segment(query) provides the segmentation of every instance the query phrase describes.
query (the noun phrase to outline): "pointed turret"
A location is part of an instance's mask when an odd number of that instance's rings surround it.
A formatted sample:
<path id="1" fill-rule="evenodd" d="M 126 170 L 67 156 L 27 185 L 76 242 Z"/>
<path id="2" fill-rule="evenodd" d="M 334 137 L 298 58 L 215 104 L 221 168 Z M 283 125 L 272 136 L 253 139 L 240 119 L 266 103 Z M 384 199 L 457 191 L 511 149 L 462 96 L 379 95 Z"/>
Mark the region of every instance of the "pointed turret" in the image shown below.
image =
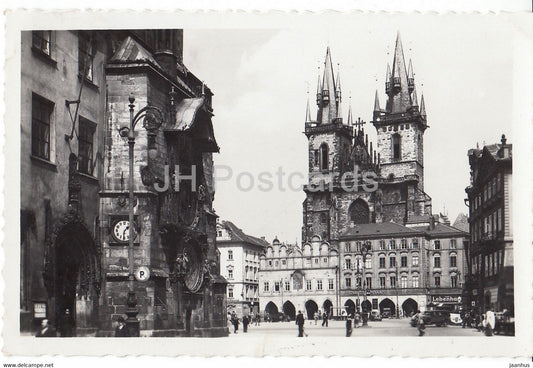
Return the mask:
<path id="1" fill-rule="evenodd" d="M 320 108 L 321 105 L 322 99 L 322 90 L 320 74 L 319 72 L 318 78 L 317 89 L 316 100 L 317 104 Z"/>
<path id="2" fill-rule="evenodd" d="M 309 94 L 308 93 L 307 101 L 306 114 L 305 123 L 308 123 L 312 122 L 310 108 L 309 98 Z"/>
<path id="3" fill-rule="evenodd" d="M 323 78 L 322 85 L 322 95 L 324 103 L 328 103 L 331 98 L 334 94 L 336 90 L 335 86 L 335 82 L 333 68 L 331 58 L 330 49 L 328 45 L 327 49 L 325 61 L 325 65 Z"/>
<path id="4" fill-rule="evenodd" d="M 399 113 L 406 112 L 411 106 L 410 90 L 407 70 L 404 57 L 403 48 L 399 32 L 398 31 L 396 42 L 392 70 L 392 82 L 387 93 L 389 97 L 387 103 L 387 113 Z"/>
<path id="5" fill-rule="evenodd" d="M 336 84 L 336 88 L 335 93 L 336 101 L 339 105 L 341 103 L 342 99 L 341 90 L 340 75 L 340 71 L 338 71 L 337 75 Z M 339 109 L 340 111 L 340 108 Z"/>
<path id="6" fill-rule="evenodd" d="M 414 74 L 411 59 L 409 60 L 408 73 L 408 81 L 409 91 L 412 92 L 415 87 L 414 86 Z"/>
<path id="7" fill-rule="evenodd" d="M 387 63 L 386 81 L 385 86 L 386 84 L 386 93 L 389 94 L 391 90 L 391 82 L 392 84 L 391 77 L 392 79 L 391 72 L 390 65 L 391 64 Z"/>
<path id="8" fill-rule="evenodd" d="M 420 109 L 420 113 L 422 117 L 426 118 L 426 112 L 424 98 L 423 93 L 421 97 Z"/>
<path id="9" fill-rule="evenodd" d="M 349 107 L 349 108 L 347 124 L 349 126 L 353 126 L 353 121 L 352 110 L 351 103 Z"/>
<path id="10" fill-rule="evenodd" d="M 374 110 L 372 111 L 376 112 L 380 112 L 381 111 L 380 108 L 379 98 L 378 96 L 378 92 L 376 89 L 375 95 L 375 99 Z"/>

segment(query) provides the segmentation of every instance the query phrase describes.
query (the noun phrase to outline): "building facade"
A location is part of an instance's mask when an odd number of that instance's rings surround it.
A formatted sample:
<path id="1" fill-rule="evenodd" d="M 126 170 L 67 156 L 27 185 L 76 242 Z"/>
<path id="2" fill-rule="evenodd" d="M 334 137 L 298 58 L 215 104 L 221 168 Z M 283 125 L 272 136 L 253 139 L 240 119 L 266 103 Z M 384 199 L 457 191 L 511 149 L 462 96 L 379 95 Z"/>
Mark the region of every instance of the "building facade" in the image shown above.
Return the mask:
<path id="1" fill-rule="evenodd" d="M 261 307 L 259 297 L 259 280 L 260 258 L 269 244 L 264 238 L 257 238 L 246 234 L 234 224 L 229 221 L 222 221 L 217 223 L 217 238 L 216 236 L 217 247 L 220 253 L 220 265 L 221 275 L 228 281 L 227 290 L 227 306 L 228 312 L 236 312 L 237 316 L 249 315 L 253 312 L 255 314 L 259 313 Z"/>
<path id="2" fill-rule="evenodd" d="M 310 241 L 300 246 L 292 244 L 290 245 L 282 243 L 276 238 L 261 256 L 259 276 L 259 293 L 262 313 L 272 316 L 280 312 L 294 321 L 297 311 L 302 311 L 308 319 L 312 319 L 315 313 L 326 312 L 331 315 L 336 315 L 340 314 L 339 305 L 339 284 L 338 253 L 337 248 L 315 236 Z"/>
<path id="3" fill-rule="evenodd" d="M 118 31 L 52 31 L 23 33 L 23 68 L 22 157 L 29 157 L 22 162 L 21 215 L 21 286 L 21 320 L 26 318 L 33 303 L 33 324 L 46 316 L 56 327 L 67 309 L 73 312 L 70 322 L 76 335 L 112 334 L 113 321 L 134 309 L 143 335 L 214 335 L 227 334 L 225 315 L 225 282 L 218 274 L 218 260 L 216 246 L 216 216 L 211 208 L 214 195 L 212 153 L 218 151 L 212 128 L 211 90 L 184 67 L 182 58 L 183 32 L 179 30 Z M 133 191 L 134 224 L 129 223 L 129 141 L 122 133 L 134 118 L 138 122 L 134 134 Z M 130 268 L 150 275 L 135 282 Z M 128 247 L 130 224 L 134 230 L 134 250 Z M 36 304 L 41 314 L 36 317 Z"/>
<path id="4" fill-rule="evenodd" d="M 469 221 L 470 228 L 471 246 L 469 250 L 469 267 L 468 282 L 466 288 L 470 306 L 484 312 L 489 308 L 500 311 L 507 308 L 514 316 L 514 278 L 512 208 L 512 145 L 507 143 L 506 137 L 502 135 L 501 144 L 485 145 L 482 149 L 472 149 L 468 151 L 469 161 L 471 169 L 471 184 L 466 190 L 470 212 Z"/>
<path id="5" fill-rule="evenodd" d="M 432 305 L 442 305 L 451 310 L 458 310 L 462 304 L 462 288 L 465 271 L 464 249 L 468 234 L 444 223 L 437 222 L 434 217 L 430 217 L 427 224 L 420 224 L 408 227 L 391 222 L 385 223 L 355 225 L 342 236 L 340 246 L 341 270 L 341 304 L 346 308 L 364 311 L 379 310 L 382 315 L 399 316 L 409 316 Z"/>

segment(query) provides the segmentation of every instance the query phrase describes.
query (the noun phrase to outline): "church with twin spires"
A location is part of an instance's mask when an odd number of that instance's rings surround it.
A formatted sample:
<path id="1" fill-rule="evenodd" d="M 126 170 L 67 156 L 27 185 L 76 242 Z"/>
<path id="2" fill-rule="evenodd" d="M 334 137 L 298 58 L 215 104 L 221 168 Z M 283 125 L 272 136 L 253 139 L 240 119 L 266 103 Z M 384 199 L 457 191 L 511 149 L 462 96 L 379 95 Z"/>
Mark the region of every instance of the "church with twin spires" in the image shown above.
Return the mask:
<path id="1" fill-rule="evenodd" d="M 375 148 L 364 129 L 365 122 L 360 119 L 354 120 L 350 106 L 346 121 L 342 116 L 341 107 L 342 96 L 340 74 L 335 77 L 329 46 L 326 52 L 323 75 L 319 76 L 316 97 L 317 110 L 316 119 L 312 118 L 308 100 L 305 125 L 305 134 L 308 139 L 309 167 L 309 182 L 304 188 L 306 195 L 303 205 L 302 242 L 311 241 L 312 236 L 319 236 L 322 241 L 327 241 L 332 245 L 337 245 L 342 234 L 354 225 L 361 224 L 393 222 L 403 225 L 425 222 L 432 213 L 431 198 L 424 191 L 423 135 L 428 127 L 423 95 L 418 103 L 412 63 L 406 64 L 400 36 L 398 32 L 391 68 L 388 64 L 385 87 L 387 100 L 383 109 L 376 91 L 372 122 L 378 134 Z M 352 186 L 343 185 L 343 176 L 350 178 L 349 172 L 360 172 L 357 182 L 352 181 Z M 376 184 L 372 190 L 364 190 L 362 176 L 374 178 Z"/>

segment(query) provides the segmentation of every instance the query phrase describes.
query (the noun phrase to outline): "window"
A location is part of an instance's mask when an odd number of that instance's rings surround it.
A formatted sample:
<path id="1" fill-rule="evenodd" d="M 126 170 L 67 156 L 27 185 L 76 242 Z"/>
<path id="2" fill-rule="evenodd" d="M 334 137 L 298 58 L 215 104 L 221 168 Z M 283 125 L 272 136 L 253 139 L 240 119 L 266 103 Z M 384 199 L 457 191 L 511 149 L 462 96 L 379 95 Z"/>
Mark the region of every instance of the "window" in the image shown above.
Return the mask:
<path id="1" fill-rule="evenodd" d="M 450 248 L 453 249 L 457 249 L 457 243 L 456 239 L 451 239 L 450 242 Z"/>
<path id="2" fill-rule="evenodd" d="M 380 240 L 379 242 L 380 250 L 386 250 L 386 244 L 384 240 Z"/>
<path id="3" fill-rule="evenodd" d="M 408 261 L 408 260 L 406 255 L 402 255 L 404 256 L 401 256 L 401 267 L 407 267 Z"/>
<path id="4" fill-rule="evenodd" d="M 401 155 L 401 138 L 399 134 L 394 134 L 392 137 L 393 159 L 397 160 L 400 159 Z"/>
<path id="5" fill-rule="evenodd" d="M 328 160 L 329 158 L 328 151 L 328 147 L 325 143 L 321 145 L 320 150 L 320 169 L 323 170 L 328 170 L 329 166 Z"/>
<path id="6" fill-rule="evenodd" d="M 372 278 L 370 277 L 366 277 L 366 287 L 367 289 L 371 289 L 372 287 Z"/>
<path id="7" fill-rule="evenodd" d="M 434 268 L 439 268 L 441 267 L 440 256 L 439 254 L 435 254 L 434 257 Z"/>
<path id="8" fill-rule="evenodd" d="M 285 291 L 290 291 L 290 281 L 285 281 Z"/>
<path id="9" fill-rule="evenodd" d="M 395 288 L 396 286 L 396 276 L 390 276 L 390 284 L 391 288 Z"/>
<path id="10" fill-rule="evenodd" d="M 327 217 L 325 213 L 320 213 L 320 221 L 322 224 L 326 224 L 327 222 Z"/>
<path id="11" fill-rule="evenodd" d="M 282 265 L 285 266 L 287 262 L 286 261 L 284 258 L 282 261 Z"/>
<path id="12" fill-rule="evenodd" d="M 457 256 L 454 254 L 453 253 L 450 257 L 450 267 L 457 267 Z"/>
<path id="13" fill-rule="evenodd" d="M 379 267 L 381 268 L 385 268 L 386 266 L 385 261 L 386 263 L 386 261 L 385 257 L 380 257 L 379 260 Z"/>
<path id="14" fill-rule="evenodd" d="M 269 282 L 264 282 L 263 287 L 264 285 L 264 292 L 269 292 Z"/>
<path id="15" fill-rule="evenodd" d="M 228 250 L 228 260 L 233 260 L 233 252 L 232 250 Z M 270 266 L 271 264 L 271 262 L 273 261 L 269 261 Z"/>
<path id="16" fill-rule="evenodd" d="M 391 256 L 389 259 L 389 267 L 391 268 L 396 267 L 396 258 L 395 256 Z"/>
<path id="17" fill-rule="evenodd" d="M 222 232 L 220 229 L 217 233 L 217 236 L 222 237 Z"/>
<path id="18" fill-rule="evenodd" d="M 93 141 L 94 135 L 96 128 L 96 124 L 80 116 L 79 121 L 79 140 L 78 155 L 79 159 L 78 166 L 79 171 L 86 174 L 92 175 L 93 169 Z"/>
<path id="19" fill-rule="evenodd" d="M 407 241 L 406 239 L 402 239 L 401 242 L 401 249 L 407 249 L 408 247 Z"/>
<path id="20" fill-rule="evenodd" d="M 350 248 L 350 243 L 346 243 L 344 248 L 345 252 L 349 252 L 351 251 Z"/>
<path id="21" fill-rule="evenodd" d="M 352 268 L 351 261 L 352 260 L 348 258 L 346 259 L 345 260 L 345 269 L 348 270 Z"/>
<path id="22" fill-rule="evenodd" d="M 325 257 L 323 259 L 323 263 L 327 263 L 328 259 L 329 258 Z"/>
<path id="23" fill-rule="evenodd" d="M 393 238 L 391 241 L 390 239 L 390 248 L 391 250 L 395 250 L 396 248 L 396 242 Z"/>
<path id="24" fill-rule="evenodd" d="M 457 277 L 456 275 L 452 275 L 451 278 L 451 287 L 453 288 L 457 288 Z"/>
<path id="25" fill-rule="evenodd" d="M 435 240 L 434 243 L 434 249 L 436 250 L 440 250 L 441 248 L 440 244 L 440 240 Z"/>
<path id="26" fill-rule="evenodd" d="M 408 287 L 407 280 L 407 276 L 401 276 L 400 283 L 400 287 L 402 288 L 406 288 Z"/>
<path id="27" fill-rule="evenodd" d="M 418 266 L 419 264 L 419 256 L 415 254 L 415 255 L 412 256 L 412 266 Z"/>
<path id="28" fill-rule="evenodd" d="M 418 249 L 419 246 L 418 239 L 413 239 L 412 242 L 412 248 L 414 249 Z"/>
<path id="29" fill-rule="evenodd" d="M 52 31 L 32 31 L 32 46 L 36 49 L 40 51 L 44 54 L 50 57 L 51 53 Z"/>
<path id="30" fill-rule="evenodd" d="M 328 288 L 329 290 L 333 290 L 334 288 L 334 279 L 329 279 L 328 282 Z"/>
<path id="31" fill-rule="evenodd" d="M 351 277 L 346 277 L 345 280 L 345 284 L 346 288 L 351 288 Z"/>
<path id="32" fill-rule="evenodd" d="M 50 160 L 50 140 L 51 118 L 54 106 L 53 103 L 33 93 L 32 98 L 32 155 L 46 160 Z"/>
<path id="33" fill-rule="evenodd" d="M 269 266 L 272 266 L 272 260 L 269 260 L 268 263 Z"/>
<path id="34" fill-rule="evenodd" d="M 440 287 L 440 276 L 434 276 L 434 279 L 435 287 L 438 287 L 436 288 Z"/>
<path id="35" fill-rule="evenodd" d="M 412 284 L 413 288 L 418 288 L 419 286 L 419 276 L 417 275 L 413 275 L 412 280 Z"/>
<path id="36" fill-rule="evenodd" d="M 315 264 L 318 264 L 319 263 L 319 259 L 317 258 L 315 258 L 314 261 Z"/>
<path id="37" fill-rule="evenodd" d="M 228 279 L 233 279 L 233 271 L 232 269 L 228 269 Z"/>
<path id="38" fill-rule="evenodd" d="M 306 290 L 312 290 L 312 282 L 311 280 L 307 280 L 306 283 Z"/>
<path id="39" fill-rule="evenodd" d="M 274 284 L 274 291 L 276 292 L 280 292 L 281 286 L 280 284 L 282 284 L 278 281 L 277 280 Z"/>
<path id="40" fill-rule="evenodd" d="M 317 290 L 322 290 L 323 286 L 322 284 L 322 280 L 317 280 Z"/>
<path id="41" fill-rule="evenodd" d="M 233 292 L 233 288 L 231 287 L 229 288 L 228 289 L 228 298 L 232 298 L 234 297 Z"/>
<path id="42" fill-rule="evenodd" d="M 372 269 L 372 260 L 371 255 L 370 257 L 366 257 L 365 262 L 365 267 L 368 271 L 368 269 Z"/>
<path id="43" fill-rule="evenodd" d="M 277 259 L 275 262 L 275 267 L 279 267 L 279 262 Z"/>
<path id="44" fill-rule="evenodd" d="M 386 288 L 386 277 L 384 276 L 380 276 L 380 288 Z"/>

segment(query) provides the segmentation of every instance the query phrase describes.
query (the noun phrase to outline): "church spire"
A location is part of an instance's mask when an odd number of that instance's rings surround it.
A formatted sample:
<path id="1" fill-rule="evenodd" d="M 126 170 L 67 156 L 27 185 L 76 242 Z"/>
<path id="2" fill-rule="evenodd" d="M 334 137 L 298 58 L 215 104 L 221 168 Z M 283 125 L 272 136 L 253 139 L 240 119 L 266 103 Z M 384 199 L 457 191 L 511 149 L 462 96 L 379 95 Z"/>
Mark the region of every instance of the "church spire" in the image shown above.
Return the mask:
<path id="1" fill-rule="evenodd" d="M 378 94 L 378 93 L 377 89 L 375 93 L 375 97 L 374 110 L 372 111 L 376 112 L 380 112 L 381 110 L 380 111 L 380 106 Z"/>
<path id="2" fill-rule="evenodd" d="M 341 91 L 340 74 L 340 70 L 337 71 L 336 86 L 335 95 L 336 101 L 339 105 L 340 104 L 342 100 Z M 340 108 L 339 109 L 340 111 Z"/>
<path id="3" fill-rule="evenodd" d="M 348 119 L 347 124 L 349 126 L 353 126 L 353 121 L 352 110 L 351 103 L 350 103 L 348 115 Z"/>
<path id="4" fill-rule="evenodd" d="M 318 106 L 320 106 L 322 101 L 322 89 L 320 77 L 320 68 L 319 71 L 317 87 L 317 91 L 316 100 Z"/>
<path id="5" fill-rule="evenodd" d="M 327 49 L 325 61 L 325 65 L 322 86 L 322 90 L 323 98 L 324 102 L 329 101 L 333 97 L 336 90 L 335 86 L 335 82 L 333 68 L 331 58 L 330 49 L 328 45 Z M 327 96 L 327 101 L 326 99 Z"/>
<path id="6" fill-rule="evenodd" d="M 389 94 L 391 90 L 391 81 L 392 83 L 391 76 L 391 72 L 390 65 L 391 64 L 387 63 L 386 81 L 386 93 Z"/>
<path id="7" fill-rule="evenodd" d="M 387 104 L 387 112 L 392 113 L 397 113 L 406 112 L 411 106 L 411 100 L 410 93 L 414 84 L 414 80 L 410 83 L 404 57 L 403 48 L 401 40 L 400 33 L 398 32 L 396 40 L 392 70 L 391 84 L 389 84 L 387 94 L 390 96 Z M 412 73 L 412 64 L 410 70 Z"/>
<path id="8" fill-rule="evenodd" d="M 319 96 L 321 99 L 319 105 L 318 103 L 319 109 L 317 120 L 318 124 L 331 124 L 339 117 L 338 108 L 341 98 L 340 89 L 340 85 L 336 89 L 332 60 L 329 46 L 327 48 L 324 66 L 324 71 L 321 83 L 319 82 L 320 93 L 317 93 L 317 101 Z"/>

